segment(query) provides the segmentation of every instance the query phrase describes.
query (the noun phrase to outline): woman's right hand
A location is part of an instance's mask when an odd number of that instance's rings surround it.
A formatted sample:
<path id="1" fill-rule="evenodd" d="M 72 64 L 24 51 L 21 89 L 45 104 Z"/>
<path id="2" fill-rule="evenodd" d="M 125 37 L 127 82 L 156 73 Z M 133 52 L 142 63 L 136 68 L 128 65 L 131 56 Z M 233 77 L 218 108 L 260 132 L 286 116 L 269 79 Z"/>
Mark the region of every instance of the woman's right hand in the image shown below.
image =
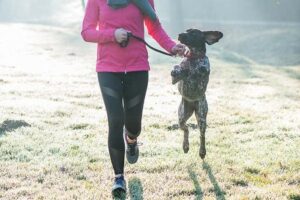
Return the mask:
<path id="1" fill-rule="evenodd" d="M 119 28 L 115 30 L 114 35 L 117 42 L 120 43 L 126 40 L 127 40 L 127 33 L 131 31 L 128 31 L 122 28 Z"/>

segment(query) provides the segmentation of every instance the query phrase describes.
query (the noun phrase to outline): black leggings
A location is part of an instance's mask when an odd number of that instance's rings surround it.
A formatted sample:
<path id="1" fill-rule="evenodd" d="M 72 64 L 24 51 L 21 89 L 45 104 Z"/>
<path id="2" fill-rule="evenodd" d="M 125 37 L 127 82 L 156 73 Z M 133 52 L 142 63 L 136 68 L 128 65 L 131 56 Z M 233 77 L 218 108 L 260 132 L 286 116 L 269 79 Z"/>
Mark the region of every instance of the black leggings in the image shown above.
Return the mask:
<path id="1" fill-rule="evenodd" d="M 117 73 L 111 72 L 98 72 L 98 79 L 107 114 L 109 128 L 108 143 L 109 153 L 115 174 L 124 174 L 124 163 L 125 147 L 123 137 L 124 124 L 130 138 L 134 139 L 138 137 L 141 131 L 141 124 L 144 101 L 148 83 L 148 71 L 142 71 L 138 72 Z"/>

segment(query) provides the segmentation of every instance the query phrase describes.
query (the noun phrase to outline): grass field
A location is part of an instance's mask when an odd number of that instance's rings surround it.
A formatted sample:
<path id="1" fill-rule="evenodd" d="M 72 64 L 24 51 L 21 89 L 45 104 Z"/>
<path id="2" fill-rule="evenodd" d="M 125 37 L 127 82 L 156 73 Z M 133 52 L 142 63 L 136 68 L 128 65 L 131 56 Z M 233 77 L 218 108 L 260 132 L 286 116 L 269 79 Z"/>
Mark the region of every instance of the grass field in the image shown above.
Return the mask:
<path id="1" fill-rule="evenodd" d="M 143 129 L 140 139 L 142 144 L 139 162 L 133 166 L 126 163 L 125 170 L 128 187 L 127 199 L 170 199 L 174 200 L 193 199 L 238 199 L 243 200 L 258 199 L 280 199 L 300 200 L 300 66 L 277 66 L 263 65 L 233 52 L 229 53 L 217 46 L 209 52 L 212 69 L 207 94 L 209 107 L 207 135 L 207 156 L 203 162 L 198 156 L 199 142 L 199 133 L 194 117 L 189 121 L 190 129 L 190 150 L 188 154 L 183 153 L 182 147 L 183 134 L 177 125 L 177 110 L 180 100 L 176 86 L 171 85 L 170 70 L 180 59 L 170 59 L 166 62 L 157 62 L 158 59 L 151 57 L 152 67 L 149 86 L 144 110 Z M 78 37 L 79 33 L 68 29 L 36 25 L 8 24 L 0 24 L 0 160 L 0 199 L 10 200 L 17 199 L 111 199 L 110 191 L 113 178 L 113 173 L 107 150 L 107 132 L 106 115 L 94 70 L 95 54 L 95 45 L 84 44 Z"/>

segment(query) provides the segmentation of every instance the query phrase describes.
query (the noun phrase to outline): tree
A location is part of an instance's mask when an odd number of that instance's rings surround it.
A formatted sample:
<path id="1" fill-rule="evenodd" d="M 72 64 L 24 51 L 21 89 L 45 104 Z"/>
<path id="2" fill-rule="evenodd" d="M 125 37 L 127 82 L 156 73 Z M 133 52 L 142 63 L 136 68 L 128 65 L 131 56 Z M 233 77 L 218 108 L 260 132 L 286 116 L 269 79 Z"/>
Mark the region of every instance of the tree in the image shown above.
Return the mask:
<path id="1" fill-rule="evenodd" d="M 171 9 L 170 12 L 170 18 L 171 34 L 172 36 L 176 36 L 181 32 L 183 32 L 184 28 L 184 22 L 182 6 L 182 0 L 176 0 L 174 3 L 174 0 L 169 0 L 169 4 Z"/>
<path id="2" fill-rule="evenodd" d="M 82 8 L 85 9 L 85 0 L 81 0 Z"/>

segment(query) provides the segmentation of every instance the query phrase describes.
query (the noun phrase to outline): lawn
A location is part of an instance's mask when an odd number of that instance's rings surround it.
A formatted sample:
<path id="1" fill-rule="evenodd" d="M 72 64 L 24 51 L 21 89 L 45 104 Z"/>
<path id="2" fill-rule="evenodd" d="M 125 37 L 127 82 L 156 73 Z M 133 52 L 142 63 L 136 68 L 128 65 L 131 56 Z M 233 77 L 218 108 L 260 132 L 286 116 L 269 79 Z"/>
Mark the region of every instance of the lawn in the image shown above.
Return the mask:
<path id="1" fill-rule="evenodd" d="M 143 144 L 140 148 L 140 159 L 136 165 L 125 164 L 125 174 L 128 186 L 127 199 L 145 200 L 164 199 L 180 200 L 187 199 L 238 199 L 242 200 L 259 199 L 279 199 L 300 200 L 300 65 L 282 66 L 263 65 L 235 53 L 226 51 L 220 42 L 219 46 L 208 50 L 212 68 L 207 94 L 209 109 L 206 135 L 207 153 L 205 160 L 201 160 L 198 154 L 200 134 L 194 117 L 189 120 L 190 134 L 190 150 L 188 154 L 184 154 L 182 149 L 183 133 L 177 126 L 177 110 L 180 100 L 176 85 L 171 84 L 170 71 L 174 64 L 180 62 L 181 58 L 170 58 L 166 61 L 161 61 L 151 53 L 152 67 L 144 111 L 142 134 L 139 139 Z M 107 119 L 94 68 L 96 46 L 84 44 L 73 29 L 35 25 L 13 24 L 0 24 L 0 114 L 0 199 L 10 200 L 19 199 L 111 199 L 111 190 L 113 175 L 107 148 Z"/>

